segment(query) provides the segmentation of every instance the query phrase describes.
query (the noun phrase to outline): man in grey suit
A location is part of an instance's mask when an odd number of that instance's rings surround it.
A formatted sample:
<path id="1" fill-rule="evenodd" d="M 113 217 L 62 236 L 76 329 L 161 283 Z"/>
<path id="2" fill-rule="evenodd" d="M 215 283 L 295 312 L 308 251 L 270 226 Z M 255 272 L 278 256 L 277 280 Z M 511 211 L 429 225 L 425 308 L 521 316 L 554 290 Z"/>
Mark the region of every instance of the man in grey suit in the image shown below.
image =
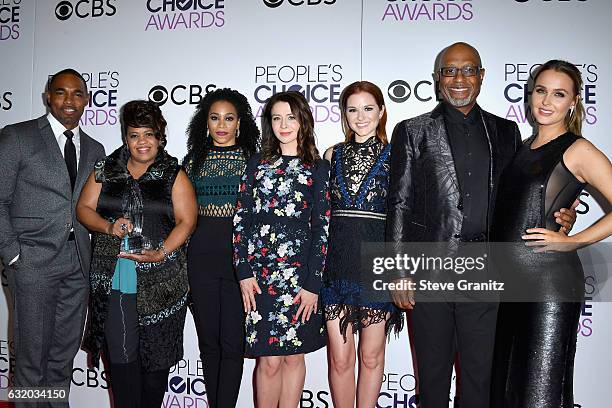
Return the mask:
<path id="1" fill-rule="evenodd" d="M 89 98 L 85 80 L 76 70 L 65 69 L 52 76 L 48 83 L 46 94 L 49 113 L 36 119 L 6 126 L 0 133 L 0 257 L 4 263 L 13 300 L 13 332 L 16 363 L 15 370 L 15 387 L 45 387 L 64 388 L 69 392 L 73 360 L 79 348 L 85 318 L 89 283 L 88 278 L 91 250 L 88 232 L 76 219 L 75 206 L 82 188 L 96 161 L 105 156 L 104 147 L 79 128 L 79 122 Z M 36 406 L 69 406 L 65 402 L 32 404 Z"/>

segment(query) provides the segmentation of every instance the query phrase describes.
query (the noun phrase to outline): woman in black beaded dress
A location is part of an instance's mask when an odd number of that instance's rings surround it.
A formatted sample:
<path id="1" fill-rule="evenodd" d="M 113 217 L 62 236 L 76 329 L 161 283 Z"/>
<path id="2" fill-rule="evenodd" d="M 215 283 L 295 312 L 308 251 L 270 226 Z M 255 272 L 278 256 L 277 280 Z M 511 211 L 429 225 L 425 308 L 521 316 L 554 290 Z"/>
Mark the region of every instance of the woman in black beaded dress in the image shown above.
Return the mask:
<path id="1" fill-rule="evenodd" d="M 362 269 L 360 254 L 362 242 L 384 242 L 386 203 L 388 184 L 390 147 L 386 137 L 386 111 L 382 93 L 376 85 L 366 81 L 360 81 L 348 85 L 340 96 L 340 108 L 346 141 L 329 148 L 324 157 L 331 162 L 330 186 L 331 200 L 331 214 L 329 248 L 326 271 L 321 295 L 325 310 L 328 334 L 329 374 L 332 397 L 335 407 L 353 407 L 357 399 L 357 406 L 369 407 L 376 405 L 381 387 L 384 369 L 386 334 L 393 330 L 400 332 L 403 321 L 403 314 L 393 303 L 364 296 L 362 273 L 372 273 Z M 359 376 L 356 388 L 355 379 L 356 346 L 354 336 L 359 332 Z"/>
<path id="2" fill-rule="evenodd" d="M 556 223 L 553 209 L 570 206 L 586 184 L 590 184 L 612 202 L 612 167 L 608 158 L 580 135 L 584 111 L 580 96 L 582 81 L 580 73 L 574 65 L 564 61 L 552 60 L 540 67 L 535 75 L 531 106 L 532 113 L 537 125 L 537 133 L 526 141 L 502 175 L 492 236 L 495 241 L 506 242 L 495 260 L 505 267 L 502 272 L 508 291 L 499 308 L 492 387 L 492 406 L 498 408 L 573 408 L 573 370 L 577 336 L 577 329 L 584 289 L 583 270 L 576 251 L 578 247 L 607 238 L 612 234 L 612 214 L 608 213 L 594 225 L 572 236 L 567 236 Z"/>
<path id="3" fill-rule="evenodd" d="M 185 254 L 183 245 L 195 227 L 197 213 L 195 196 L 192 185 L 176 159 L 166 152 L 166 122 L 159 107 L 154 102 L 137 100 L 126 103 L 121 110 L 123 145 L 96 165 L 81 193 L 77 206 L 77 217 L 92 233 L 92 259 L 89 277 L 90 283 L 89 322 L 82 346 L 92 354 L 92 362 L 96 367 L 103 352 L 110 365 L 110 381 L 114 408 L 161 407 L 168 382 L 169 369 L 183 357 L 183 334 L 187 305 L 188 287 Z M 138 253 L 127 252 L 130 242 L 134 243 L 140 235 L 148 239 L 153 249 L 145 249 Z M 134 240 L 127 240 L 127 232 L 135 232 Z"/>
<path id="4" fill-rule="evenodd" d="M 240 188 L 234 224 L 234 257 L 246 312 L 246 355 L 257 358 L 255 373 L 256 405 L 260 407 L 297 407 L 301 398 L 306 372 L 304 354 L 315 351 L 325 346 L 326 340 L 322 314 L 318 302 L 327 248 L 327 233 L 329 220 L 328 163 L 319 158 L 314 136 L 314 119 L 306 99 L 299 92 L 283 92 L 272 95 L 262 112 L 262 152 L 249 160 Z"/>
<path id="5" fill-rule="evenodd" d="M 234 90 L 224 88 L 208 93 L 198 105 L 188 129 L 188 152 L 184 160 L 187 173 L 195 187 L 199 210 L 197 229 L 191 238 L 188 248 L 188 273 L 193 312 L 206 386 L 207 398 L 210 408 L 236 406 L 242 377 L 244 356 L 244 315 L 239 286 L 232 264 L 232 219 L 235 212 L 238 187 L 249 157 L 255 153 L 259 140 L 259 132 L 246 97 Z"/>

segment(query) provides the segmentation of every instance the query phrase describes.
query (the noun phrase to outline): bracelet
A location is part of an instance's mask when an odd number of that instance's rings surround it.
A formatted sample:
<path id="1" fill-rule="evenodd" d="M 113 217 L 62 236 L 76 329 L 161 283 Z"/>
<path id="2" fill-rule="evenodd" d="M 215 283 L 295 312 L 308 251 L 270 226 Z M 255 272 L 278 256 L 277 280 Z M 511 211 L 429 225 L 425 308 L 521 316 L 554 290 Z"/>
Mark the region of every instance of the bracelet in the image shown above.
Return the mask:
<path id="1" fill-rule="evenodd" d="M 158 249 L 159 250 L 160 248 L 163 253 L 164 258 L 164 260 L 168 260 L 169 255 L 165 248 L 163 240 L 162 240 Z"/>
<path id="2" fill-rule="evenodd" d="M 107 234 L 112 236 L 113 235 L 113 231 L 114 223 L 113 223 L 109 221 L 108 224 L 107 230 Z"/>

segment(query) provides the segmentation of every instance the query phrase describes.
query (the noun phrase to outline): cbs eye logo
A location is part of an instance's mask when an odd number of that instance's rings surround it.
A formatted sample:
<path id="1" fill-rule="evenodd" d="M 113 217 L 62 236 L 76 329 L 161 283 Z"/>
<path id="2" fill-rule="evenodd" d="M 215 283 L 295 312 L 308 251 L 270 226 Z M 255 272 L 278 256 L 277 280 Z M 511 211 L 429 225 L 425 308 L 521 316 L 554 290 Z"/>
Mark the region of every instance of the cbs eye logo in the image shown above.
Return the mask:
<path id="1" fill-rule="evenodd" d="M 423 88 L 427 89 L 429 85 L 429 91 L 433 91 L 432 82 L 425 80 L 421 80 L 411 87 L 409 83 L 403 80 L 394 80 L 388 87 L 388 96 L 393 102 L 402 103 L 408 100 L 413 94 L 416 99 L 421 102 L 425 102 L 430 101 L 433 97 L 432 95 L 428 96 L 425 95 L 426 92 Z"/>
<path id="2" fill-rule="evenodd" d="M 412 92 L 410 87 L 408 83 L 402 80 L 395 80 L 389 85 L 388 90 L 388 95 L 391 100 L 397 103 L 401 103 L 406 101 L 410 97 Z"/>
<path id="3" fill-rule="evenodd" d="M 113 3 L 117 0 L 82 0 L 76 1 L 74 6 L 70 0 L 62 0 L 56 5 L 55 12 L 55 17 L 61 21 L 66 21 L 74 15 L 80 18 L 108 16 L 112 16 L 115 15 L 117 10 Z"/>
<path id="4" fill-rule="evenodd" d="M 267 7 L 272 8 L 276 8 L 280 6 L 283 2 L 283 0 L 263 0 L 264 3 Z"/>
<path id="5" fill-rule="evenodd" d="M 196 84 L 187 85 L 179 84 L 169 90 L 165 87 L 161 85 L 156 85 L 151 88 L 148 93 L 148 99 L 159 106 L 163 105 L 170 99 L 173 104 L 178 105 L 190 104 L 191 105 L 197 104 L 200 102 L 204 95 L 215 90 L 217 85 L 213 84 L 210 84 L 203 86 Z"/>
<path id="6" fill-rule="evenodd" d="M 69 1 L 60 1 L 62 2 L 58 3 L 55 10 L 55 14 L 58 19 L 63 21 L 68 19 L 69 18 L 70 18 L 73 13 L 74 9 L 72 5 Z"/>
<path id="7" fill-rule="evenodd" d="M 153 102 L 154 102 L 160 106 L 161 106 L 166 103 L 166 102 L 168 98 L 168 92 L 166 88 L 160 85 L 156 85 L 151 88 L 148 94 L 148 99 Z"/>
<path id="8" fill-rule="evenodd" d="M 322 4 L 330 5 L 334 4 L 337 0 L 287 0 L 288 3 L 294 6 L 308 5 L 311 6 Z M 263 2 L 267 7 L 272 8 L 277 8 L 283 4 L 284 0 L 263 0 Z"/>

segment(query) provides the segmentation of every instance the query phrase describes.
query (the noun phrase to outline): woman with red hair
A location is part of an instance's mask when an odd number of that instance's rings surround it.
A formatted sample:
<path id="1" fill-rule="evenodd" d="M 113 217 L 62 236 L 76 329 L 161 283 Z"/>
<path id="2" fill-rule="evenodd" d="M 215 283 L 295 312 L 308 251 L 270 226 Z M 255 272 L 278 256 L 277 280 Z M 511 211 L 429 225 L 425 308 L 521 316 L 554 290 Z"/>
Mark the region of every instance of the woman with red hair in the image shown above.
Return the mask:
<path id="1" fill-rule="evenodd" d="M 382 92 L 376 85 L 366 81 L 357 81 L 343 89 L 340 100 L 340 108 L 345 141 L 328 149 L 324 156 L 331 163 L 330 186 L 332 211 L 330 225 L 329 249 L 324 284 L 321 294 L 327 320 L 330 385 L 334 406 L 338 408 L 353 407 L 357 398 L 357 406 L 375 406 L 380 391 L 384 367 L 386 335 L 395 328 L 396 333 L 401 330 L 403 319 L 402 312 L 386 299 L 378 299 L 365 295 L 362 278 L 373 271 L 363 271 L 360 254 L 363 242 L 384 242 L 384 232 L 388 183 L 390 146 L 387 141 L 385 126 L 387 117 Z M 355 380 L 356 347 L 354 335 L 358 332 L 360 336 L 359 347 L 359 374 L 357 386 Z"/>

